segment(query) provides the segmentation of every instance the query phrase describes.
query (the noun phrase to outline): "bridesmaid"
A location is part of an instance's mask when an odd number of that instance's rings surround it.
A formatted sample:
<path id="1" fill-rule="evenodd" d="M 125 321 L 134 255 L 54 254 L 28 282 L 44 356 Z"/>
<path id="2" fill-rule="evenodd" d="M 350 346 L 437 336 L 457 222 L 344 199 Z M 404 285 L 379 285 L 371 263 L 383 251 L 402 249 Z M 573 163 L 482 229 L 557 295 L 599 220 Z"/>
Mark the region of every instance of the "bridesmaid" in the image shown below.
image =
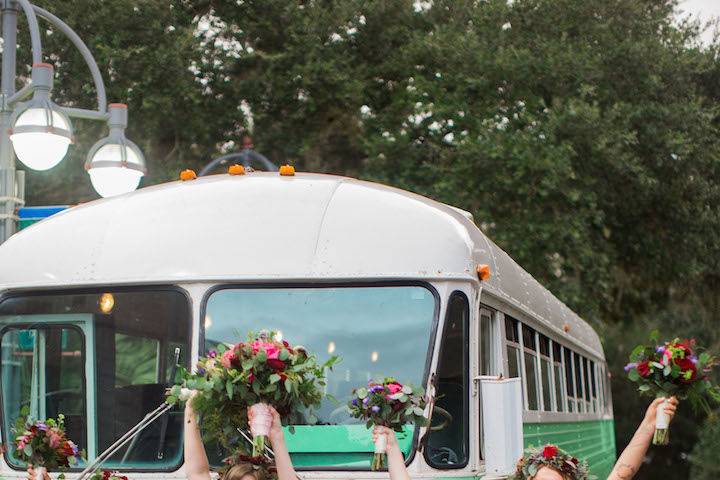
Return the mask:
<path id="1" fill-rule="evenodd" d="M 191 406 L 191 402 L 187 401 L 185 411 L 185 425 L 184 454 L 186 475 L 189 480 L 210 480 L 210 467 L 202 440 L 199 426 L 197 422 L 197 416 Z M 297 480 L 297 476 L 295 471 L 286 445 L 280 417 L 277 411 L 271 407 L 271 411 L 273 419 L 271 428 L 268 436 L 274 453 L 275 465 L 277 472 L 278 480 Z M 223 476 L 223 480 L 268 480 L 265 470 L 256 468 L 252 463 L 243 462 L 231 466 Z"/>

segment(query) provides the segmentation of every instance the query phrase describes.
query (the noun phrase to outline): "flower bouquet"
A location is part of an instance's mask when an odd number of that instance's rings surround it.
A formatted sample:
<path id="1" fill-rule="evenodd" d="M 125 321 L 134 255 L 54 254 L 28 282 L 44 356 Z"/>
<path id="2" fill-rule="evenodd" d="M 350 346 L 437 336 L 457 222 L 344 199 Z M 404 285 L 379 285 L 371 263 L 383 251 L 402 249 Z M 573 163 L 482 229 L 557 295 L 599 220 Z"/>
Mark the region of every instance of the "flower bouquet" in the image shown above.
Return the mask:
<path id="1" fill-rule="evenodd" d="M 590 475 L 587 462 L 581 462 L 576 458 L 568 454 L 554 445 L 547 445 L 540 449 L 528 449 L 526 455 L 518 462 L 515 473 L 511 480 L 523 480 L 534 478 L 542 467 L 548 467 L 560 473 L 565 478 L 569 480 L 589 480 L 597 478 Z"/>
<path id="2" fill-rule="evenodd" d="M 321 364 L 301 346 L 291 346 L 287 341 L 278 341 L 275 332 L 264 331 L 257 335 L 250 334 L 247 341 L 228 347 L 221 345 L 217 351 L 211 351 L 199 360 L 195 373 L 183 372 L 183 382 L 170 389 L 166 402 L 172 404 L 189 399 L 189 391 L 197 390 L 191 401 L 193 409 L 201 415 L 206 437 L 218 439 L 226 449 L 243 443 L 237 437 L 238 431 L 249 426 L 253 437 L 252 458 L 259 457 L 263 454 L 272 419 L 268 406 L 273 406 L 285 422 L 313 424 L 317 421 L 311 409 L 319 405 L 323 395 L 322 389 L 325 385 L 325 373 L 337 360 L 336 356 Z M 248 422 L 248 409 L 252 410 L 252 421 Z"/>
<path id="3" fill-rule="evenodd" d="M 709 381 L 708 374 L 713 366 L 717 363 L 716 359 L 706 352 L 701 352 L 694 339 L 681 340 L 677 338 L 671 341 L 660 344 L 657 343 L 657 332 L 651 335 L 652 344 L 637 346 L 630 355 L 630 362 L 625 367 L 629 379 L 639 384 L 639 391 L 644 394 L 667 398 L 673 396 L 690 401 L 693 406 L 709 410 L 708 397 L 720 402 L 720 390 Z M 669 441 L 669 419 L 664 410 L 666 402 L 658 407 L 656 418 L 656 427 L 653 439 L 654 445 L 666 445 Z"/>
<path id="4" fill-rule="evenodd" d="M 120 474 L 119 472 L 115 472 L 108 470 L 97 470 L 89 476 L 89 480 L 128 480 L 128 477 Z"/>
<path id="5" fill-rule="evenodd" d="M 14 431 L 16 448 L 14 452 L 15 457 L 33 467 L 37 478 L 42 479 L 47 469 L 55 470 L 68 468 L 78 462 L 81 458 L 81 454 L 75 444 L 67 438 L 64 429 L 64 417 L 61 413 L 57 419 L 48 419 L 44 421 L 33 421 L 27 414 L 27 407 L 21 411 L 21 416 L 17 419 Z"/>
<path id="6" fill-rule="evenodd" d="M 388 427 L 400 433 L 405 424 L 413 423 L 418 426 L 424 426 L 430 423 L 424 415 L 426 403 L 423 389 L 401 384 L 392 378 L 386 378 L 381 382 L 371 382 L 365 387 L 355 389 L 352 393 L 353 397 L 349 403 L 349 409 L 352 416 L 365 421 L 368 429 L 375 425 Z M 375 442 L 374 456 L 371 465 L 373 472 L 385 466 L 385 454 L 387 443 L 386 435 L 380 435 Z"/>

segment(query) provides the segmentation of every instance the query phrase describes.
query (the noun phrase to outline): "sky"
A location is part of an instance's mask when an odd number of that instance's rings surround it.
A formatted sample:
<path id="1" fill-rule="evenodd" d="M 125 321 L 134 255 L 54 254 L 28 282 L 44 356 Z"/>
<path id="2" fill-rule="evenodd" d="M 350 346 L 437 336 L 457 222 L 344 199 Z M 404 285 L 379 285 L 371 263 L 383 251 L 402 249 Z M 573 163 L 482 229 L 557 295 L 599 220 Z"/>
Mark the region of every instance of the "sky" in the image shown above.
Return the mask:
<path id="1" fill-rule="evenodd" d="M 720 17 L 720 0 L 685 0 L 680 2 L 679 8 L 681 17 L 688 14 L 698 18 L 704 22 L 708 21 L 714 18 Z M 705 32 L 703 37 L 706 42 L 710 42 L 712 35 L 712 31 Z"/>

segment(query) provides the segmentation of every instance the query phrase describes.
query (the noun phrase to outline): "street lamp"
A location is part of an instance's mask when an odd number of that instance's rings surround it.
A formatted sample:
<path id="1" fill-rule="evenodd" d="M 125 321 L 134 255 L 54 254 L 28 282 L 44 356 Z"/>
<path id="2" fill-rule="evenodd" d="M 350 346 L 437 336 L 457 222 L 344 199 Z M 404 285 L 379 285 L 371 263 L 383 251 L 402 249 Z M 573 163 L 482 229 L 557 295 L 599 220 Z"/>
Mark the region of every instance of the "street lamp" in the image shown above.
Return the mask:
<path id="1" fill-rule="evenodd" d="M 263 155 L 255 151 L 252 139 L 249 135 L 243 136 L 243 147 L 241 151 L 228 154 L 215 158 L 210 162 L 200 171 L 199 176 L 203 176 L 207 175 L 220 166 L 224 166 L 231 163 L 239 163 L 246 167 L 252 167 L 254 164 L 262 166 L 267 171 L 278 171 L 278 167 Z"/>
<path id="2" fill-rule="evenodd" d="M 50 100 L 49 95 L 52 87 L 53 71 L 52 64 L 33 64 L 32 77 L 32 84 L 35 88 L 32 100 L 16 111 L 14 124 L 10 131 L 10 137 L 15 153 L 20 161 L 28 167 L 34 170 L 44 171 L 56 166 L 65 156 L 69 146 L 72 142 L 72 130 L 69 118 L 61 109 Z"/>
<path id="3" fill-rule="evenodd" d="M 66 156 L 69 145 L 73 142 L 73 131 L 70 118 L 75 118 L 108 122 L 109 135 L 95 144 L 90 151 L 85 165 L 94 188 L 103 198 L 136 190 L 146 171 L 144 157 L 137 145 L 126 139 L 124 131 L 127 126 L 127 106 L 123 104 L 107 104 L 105 86 L 98 67 L 87 46 L 71 28 L 56 16 L 26 0 L 0 0 L 0 12 L 2 20 L 2 67 L 0 83 L 0 244 L 14 232 L 16 219 L 15 208 L 23 204 L 24 178 L 22 172 L 15 172 L 15 156 L 28 168 L 41 171 L 52 169 Z M 97 93 L 97 110 L 92 110 L 59 106 L 50 99 L 53 86 L 53 66 L 42 61 L 42 47 L 37 16 L 41 17 L 64 33 L 82 55 L 90 71 Z M 18 91 L 15 90 L 16 74 L 17 16 L 20 10 L 26 15 L 30 35 L 33 61 L 31 82 Z"/>

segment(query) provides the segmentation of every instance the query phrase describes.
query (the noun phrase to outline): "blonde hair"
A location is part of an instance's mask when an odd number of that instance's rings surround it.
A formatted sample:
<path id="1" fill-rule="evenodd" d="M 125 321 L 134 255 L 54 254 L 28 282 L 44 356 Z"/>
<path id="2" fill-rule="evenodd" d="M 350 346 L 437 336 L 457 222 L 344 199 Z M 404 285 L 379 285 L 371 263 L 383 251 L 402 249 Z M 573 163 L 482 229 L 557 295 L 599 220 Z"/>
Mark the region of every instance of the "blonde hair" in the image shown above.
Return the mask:
<path id="1" fill-rule="evenodd" d="M 256 480 L 269 480 L 264 469 L 256 469 L 252 463 L 244 462 L 242 463 L 235 464 L 228 468 L 222 476 L 222 480 L 242 480 L 246 475 L 250 475 Z"/>

